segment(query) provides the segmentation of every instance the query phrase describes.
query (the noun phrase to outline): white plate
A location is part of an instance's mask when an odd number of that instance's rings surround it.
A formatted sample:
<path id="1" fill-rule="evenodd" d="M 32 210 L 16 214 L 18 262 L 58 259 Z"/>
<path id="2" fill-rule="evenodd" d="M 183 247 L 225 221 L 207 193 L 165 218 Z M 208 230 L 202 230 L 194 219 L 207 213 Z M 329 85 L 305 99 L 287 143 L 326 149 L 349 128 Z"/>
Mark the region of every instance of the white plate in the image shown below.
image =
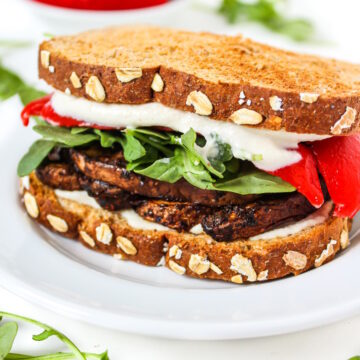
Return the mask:
<path id="1" fill-rule="evenodd" d="M 256 285 L 242 286 L 213 281 L 197 280 L 179 276 L 164 268 L 153 268 L 116 260 L 111 257 L 90 251 L 74 241 L 55 236 L 36 225 L 26 215 L 19 201 L 15 171 L 18 160 L 33 140 L 32 130 L 21 127 L 14 117 L 12 121 L 3 121 L 4 128 L 0 136 L 0 150 L 2 167 L 0 193 L 1 204 L 0 219 L 0 285 L 25 299 L 64 315 L 99 325 L 131 332 L 183 339 L 226 339 L 256 337 L 290 332 L 330 323 L 360 312 L 360 288 L 357 283 L 360 276 L 360 245 L 358 240 L 353 240 L 351 247 L 330 263 L 300 276 Z M 360 227 L 358 218 L 354 225 L 355 230 Z"/>

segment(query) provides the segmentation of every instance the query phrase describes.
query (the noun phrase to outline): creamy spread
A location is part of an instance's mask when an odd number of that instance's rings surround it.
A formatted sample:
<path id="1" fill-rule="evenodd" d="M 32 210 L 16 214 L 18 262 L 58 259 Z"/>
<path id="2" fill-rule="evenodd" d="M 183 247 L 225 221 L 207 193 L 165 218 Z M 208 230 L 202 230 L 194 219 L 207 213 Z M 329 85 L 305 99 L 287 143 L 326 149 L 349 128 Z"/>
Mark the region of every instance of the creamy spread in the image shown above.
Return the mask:
<path id="1" fill-rule="evenodd" d="M 133 210 L 131 209 L 126 209 L 128 210 L 124 210 L 120 211 L 121 216 L 127 221 L 130 226 L 137 229 L 150 230 L 160 230 L 158 231 L 165 230 L 167 231 L 172 230 L 167 227 L 153 222 L 148 221 L 144 219 L 140 216 Z"/>
<path id="2" fill-rule="evenodd" d="M 209 145 L 201 149 L 205 158 L 214 157 L 214 134 L 218 135 L 221 141 L 231 146 L 234 157 L 252 161 L 257 167 L 269 171 L 273 171 L 297 162 L 302 158 L 298 152 L 289 150 L 297 148 L 300 142 L 321 140 L 328 137 L 314 134 L 301 134 L 282 131 L 276 131 L 257 129 L 239 125 L 229 122 L 215 120 L 186 111 L 177 110 L 158 103 L 149 103 L 137 105 L 99 103 L 82 98 L 69 95 L 56 91 L 51 99 L 51 105 L 57 114 L 69 117 L 92 124 L 107 126 L 115 128 L 131 128 L 155 126 L 161 126 L 168 127 L 178 132 L 185 133 L 191 128 L 205 137 Z M 262 159 L 258 160 L 260 154 Z"/>
<path id="3" fill-rule="evenodd" d="M 55 189 L 55 192 L 56 196 L 61 198 L 70 200 L 75 201 L 80 204 L 82 204 L 90 206 L 94 208 L 99 209 L 101 208 L 99 204 L 97 203 L 95 199 L 89 196 L 86 191 L 69 191 L 57 189 Z"/>
<path id="4" fill-rule="evenodd" d="M 319 209 L 305 218 L 301 220 L 280 228 L 269 231 L 249 238 L 249 240 L 266 240 L 275 238 L 280 237 L 286 237 L 297 233 L 305 229 L 322 223 L 326 221 L 332 208 L 333 204 L 331 201 L 328 201 Z"/>

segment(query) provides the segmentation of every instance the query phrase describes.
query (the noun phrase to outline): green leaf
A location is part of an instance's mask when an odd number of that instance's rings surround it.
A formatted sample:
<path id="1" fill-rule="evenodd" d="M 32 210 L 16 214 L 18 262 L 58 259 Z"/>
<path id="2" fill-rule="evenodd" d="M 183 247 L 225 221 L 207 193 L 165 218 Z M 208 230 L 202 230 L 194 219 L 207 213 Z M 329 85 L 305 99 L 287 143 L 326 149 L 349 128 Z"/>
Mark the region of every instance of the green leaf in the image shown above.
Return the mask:
<path id="1" fill-rule="evenodd" d="M 28 359 L 35 360 L 73 360 L 74 358 L 74 354 L 72 353 L 58 352 L 56 353 L 50 353 L 50 354 L 34 356 L 21 354 L 10 353 L 6 356 L 5 360 L 24 360 Z M 99 354 L 93 353 L 82 353 L 82 354 L 86 359 L 109 360 L 108 354 L 106 350 L 105 352 Z"/>
<path id="2" fill-rule="evenodd" d="M 124 152 L 124 156 L 125 160 L 129 162 L 137 160 L 145 156 L 146 152 L 146 151 L 144 147 L 138 139 L 137 139 L 132 135 L 128 133 L 124 133 L 124 139 L 120 139 L 120 142 L 123 148 Z"/>
<path id="3" fill-rule="evenodd" d="M 10 352 L 13 345 L 14 340 L 17 334 L 18 328 L 18 326 L 16 322 L 10 322 L 3 324 L 0 328 L 0 360 L 3 360 L 9 353 Z"/>
<path id="4" fill-rule="evenodd" d="M 32 338 L 33 340 L 37 341 L 41 341 L 45 340 L 54 335 L 56 335 L 56 331 L 52 330 L 44 330 L 44 331 L 37 335 L 33 335 Z"/>
<path id="5" fill-rule="evenodd" d="M 0 39 L 0 47 L 7 48 L 21 48 L 28 47 L 32 45 L 32 43 L 31 41 L 15 40 L 4 39 Z"/>
<path id="6" fill-rule="evenodd" d="M 151 165 L 143 169 L 135 169 L 134 171 L 139 174 L 144 175 L 157 180 L 164 181 L 171 183 L 174 183 L 182 178 L 183 173 L 182 162 L 176 154 L 174 157 L 168 158 L 163 158 L 156 161 Z"/>
<path id="7" fill-rule="evenodd" d="M 31 86 L 25 84 L 19 88 L 18 93 L 21 101 L 23 105 L 27 105 L 28 103 L 32 101 L 40 98 L 46 95 L 46 93 L 35 88 Z"/>
<path id="8" fill-rule="evenodd" d="M 187 153 L 192 155 L 194 162 L 196 165 L 196 160 L 202 163 L 208 170 L 209 171 L 215 175 L 221 178 L 223 177 L 222 173 L 223 172 L 225 171 L 225 166 L 223 166 L 222 172 L 220 171 L 214 168 L 214 167 L 210 161 L 210 159 L 206 159 L 198 152 L 202 150 L 201 149 L 200 147 L 195 148 L 196 140 L 197 136 L 195 131 L 191 128 L 190 130 L 181 136 L 181 142 L 180 142 L 187 151 Z M 218 153 L 218 148 L 216 150 Z M 220 165 L 221 161 L 219 161 Z M 217 143 L 216 146 L 217 148 Z"/>
<path id="9" fill-rule="evenodd" d="M 169 147 L 165 146 L 164 146 L 164 142 L 160 141 L 154 137 L 150 137 L 141 132 L 140 132 L 135 129 L 126 129 L 126 134 L 134 136 L 136 138 L 143 143 L 147 144 L 152 146 L 163 153 L 165 156 L 170 157 L 173 155 L 173 150 L 169 149 Z M 165 144 L 169 144 L 166 140 Z"/>
<path id="10" fill-rule="evenodd" d="M 122 139 L 118 136 L 114 136 L 111 132 L 107 131 L 103 131 L 98 129 L 95 129 L 93 130 L 95 134 L 99 135 L 100 139 L 100 144 L 102 147 L 107 148 L 112 147 L 114 143 L 122 141 L 120 140 Z M 81 133 L 79 132 L 78 132 L 76 133 Z"/>
<path id="11" fill-rule="evenodd" d="M 360 360 L 360 356 L 354 356 L 349 359 L 347 360 Z"/>
<path id="12" fill-rule="evenodd" d="M 144 144 L 144 149 L 145 147 L 146 154 L 140 158 L 137 159 L 132 161 L 127 164 L 127 169 L 128 171 L 132 171 L 138 168 L 140 169 L 141 164 L 142 165 L 155 163 L 154 162 L 159 159 L 159 154 L 158 150 L 152 147 L 147 144 Z M 144 166 L 141 167 L 144 168 Z"/>
<path id="13" fill-rule="evenodd" d="M 72 147 L 88 144 L 96 140 L 98 140 L 98 136 L 95 134 L 72 134 L 69 128 L 53 126 L 43 125 L 37 125 L 33 127 L 33 130 L 42 135 L 44 139 L 54 141 Z"/>
<path id="14" fill-rule="evenodd" d="M 250 21 L 257 22 L 270 30 L 286 36 L 295 41 L 308 41 L 314 34 L 314 28 L 311 22 L 305 19 L 289 19 L 282 14 L 277 8 L 277 4 L 280 1 L 272 0 L 259 0 L 252 2 L 241 0 L 223 0 L 219 9 L 219 13 L 225 16 L 229 23 L 233 23 L 243 21 Z"/>
<path id="15" fill-rule="evenodd" d="M 162 132 L 146 129 L 142 128 L 139 128 L 135 129 L 127 130 L 127 132 L 131 131 L 134 134 L 143 134 L 148 136 L 161 142 L 169 143 L 170 139 L 170 135 L 166 132 Z"/>
<path id="16" fill-rule="evenodd" d="M 9 98 L 18 93 L 18 92 L 24 85 L 24 84 L 20 77 L 13 72 L 1 66 L 0 67 L 0 100 L 5 100 Z"/>
<path id="17" fill-rule="evenodd" d="M 35 88 L 27 84 L 16 74 L 10 70 L 0 65 L 0 100 L 5 100 L 15 95 L 15 94 L 19 94 L 20 99 L 24 106 L 31 101 L 43 97 L 46 93 Z"/>
<path id="18" fill-rule="evenodd" d="M 73 127 L 75 128 L 71 128 L 71 134 L 75 134 L 74 135 L 82 133 L 89 131 L 89 128 L 83 127 Z"/>
<path id="19" fill-rule="evenodd" d="M 183 149 L 177 149 L 176 153 L 179 158 L 181 157 L 183 168 L 183 176 L 188 182 L 196 187 L 203 189 L 209 189 L 212 187 L 212 183 L 216 180 L 213 180 L 210 174 L 207 170 L 202 164 L 198 162 L 198 158 L 188 151 L 184 151 Z"/>
<path id="20" fill-rule="evenodd" d="M 51 151 L 55 147 L 56 141 L 38 140 L 33 143 L 27 153 L 23 156 L 18 165 L 17 169 L 17 173 L 19 177 L 25 176 L 29 174 L 38 167 L 41 163 Z"/>
<path id="21" fill-rule="evenodd" d="M 37 326 L 49 332 L 53 332 L 64 344 L 66 344 L 73 353 L 73 356 L 79 360 L 86 360 L 86 358 L 71 340 L 63 334 L 55 329 L 45 324 L 30 318 L 29 318 L 14 314 L 5 312 L 0 312 L 0 316 L 6 317 L 11 319 L 20 320 Z M 44 338 L 47 336 L 43 334 Z"/>
<path id="22" fill-rule="evenodd" d="M 242 172 L 237 176 L 231 179 L 224 181 L 217 182 L 214 186 L 215 190 L 227 191 L 232 192 L 243 195 L 252 194 L 275 193 L 281 193 L 292 192 L 296 190 L 292 185 L 284 181 L 280 178 L 266 173 L 257 169 L 253 169 L 248 172 Z"/>

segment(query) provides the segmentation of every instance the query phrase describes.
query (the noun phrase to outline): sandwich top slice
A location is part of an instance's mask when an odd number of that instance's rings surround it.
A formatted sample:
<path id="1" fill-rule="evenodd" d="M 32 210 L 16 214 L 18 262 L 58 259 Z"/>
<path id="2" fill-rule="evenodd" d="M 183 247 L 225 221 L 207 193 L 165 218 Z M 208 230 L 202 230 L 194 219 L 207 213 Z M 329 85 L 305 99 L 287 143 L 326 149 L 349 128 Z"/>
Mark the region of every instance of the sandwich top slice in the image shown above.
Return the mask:
<path id="1" fill-rule="evenodd" d="M 279 278 L 291 273 L 298 274 L 333 258 L 336 252 L 348 245 L 348 233 L 352 218 L 360 208 L 360 138 L 358 134 L 360 102 L 360 66 L 313 56 L 296 54 L 260 44 L 239 36 L 232 37 L 205 33 L 195 33 L 150 27 L 120 27 L 92 31 L 73 36 L 56 37 L 41 44 L 39 51 L 39 76 L 55 89 L 53 93 L 26 106 L 21 114 L 25 126 L 33 116 L 36 122 L 33 128 L 41 136 L 19 163 L 18 172 L 26 186 L 23 190 L 24 203 L 29 215 L 45 226 L 68 237 L 79 239 L 88 247 L 147 265 L 165 264 L 177 273 L 203 278 L 221 279 L 238 283 Z"/>

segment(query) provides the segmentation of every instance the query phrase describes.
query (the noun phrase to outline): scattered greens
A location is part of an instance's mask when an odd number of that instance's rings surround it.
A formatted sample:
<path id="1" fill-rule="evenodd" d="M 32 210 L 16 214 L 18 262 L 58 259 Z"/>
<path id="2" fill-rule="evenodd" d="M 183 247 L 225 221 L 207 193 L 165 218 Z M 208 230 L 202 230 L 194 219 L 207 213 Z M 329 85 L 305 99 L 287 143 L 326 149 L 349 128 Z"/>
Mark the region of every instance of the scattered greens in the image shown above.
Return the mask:
<path id="1" fill-rule="evenodd" d="M 70 339 L 60 332 L 53 328 L 45 324 L 29 318 L 18 315 L 5 312 L 0 312 L 0 322 L 4 316 L 4 318 L 15 320 L 15 321 L 8 322 L 0 326 L 0 360 L 23 360 L 27 359 L 38 360 L 51 360 L 56 359 L 60 360 L 71 359 L 85 360 L 90 359 L 105 360 L 109 360 L 107 352 L 99 354 L 81 352 L 78 348 Z M 60 352 L 38 356 L 12 353 L 10 352 L 18 330 L 17 320 L 26 322 L 39 327 L 43 329 L 42 333 L 32 336 L 33 341 L 43 341 L 52 336 L 57 337 L 60 341 L 68 347 L 71 352 L 66 353 Z"/>
<path id="2" fill-rule="evenodd" d="M 248 21 L 257 22 L 272 31 L 286 36 L 296 41 L 306 41 L 311 39 L 314 34 L 314 28 L 311 22 L 305 19 L 287 19 L 277 8 L 277 6 L 282 0 L 258 0 L 250 2 L 245 0 L 223 0 L 219 10 L 220 13 L 225 16 L 229 23 L 233 23 L 243 21 Z"/>
<path id="3" fill-rule="evenodd" d="M 17 40 L 0 39 L 0 48 L 5 48 L 9 49 L 14 48 L 22 48 L 30 46 L 33 43 L 29 41 Z"/>
<path id="4" fill-rule="evenodd" d="M 45 93 L 27 84 L 17 75 L 13 72 L 0 65 L 0 101 L 3 101 L 17 94 L 18 94 L 24 106 L 25 105 L 35 99 L 39 98 L 45 95 Z"/>
<path id="5" fill-rule="evenodd" d="M 128 170 L 158 180 L 173 183 L 183 178 L 188 182 L 198 188 L 203 189 L 234 192 L 240 194 L 290 192 L 296 190 L 291 185 L 277 177 L 268 174 L 243 161 L 233 158 L 230 146 L 222 142 L 217 135 L 213 135 L 212 140 L 217 151 L 208 158 L 202 155 L 207 144 L 204 138 L 200 136 L 192 129 L 184 134 L 173 132 L 164 132 L 145 129 L 129 129 L 121 131 L 106 131 L 97 129 L 56 127 L 39 120 L 33 129 L 43 137 L 34 143 L 18 164 L 18 176 L 25 176 L 38 167 L 55 146 L 68 148 L 77 147 L 96 143 L 105 148 L 121 147 L 123 151 Z"/>

